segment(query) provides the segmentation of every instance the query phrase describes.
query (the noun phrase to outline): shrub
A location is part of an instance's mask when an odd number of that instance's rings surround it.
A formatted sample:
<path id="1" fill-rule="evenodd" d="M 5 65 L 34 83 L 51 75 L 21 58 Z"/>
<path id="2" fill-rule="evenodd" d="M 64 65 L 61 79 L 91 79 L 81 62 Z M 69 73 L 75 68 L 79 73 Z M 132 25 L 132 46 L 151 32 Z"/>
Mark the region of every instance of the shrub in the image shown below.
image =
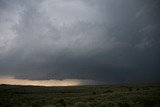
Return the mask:
<path id="1" fill-rule="evenodd" d="M 66 103 L 65 103 L 64 99 L 59 99 L 57 102 L 56 107 L 66 107 Z"/>
<path id="2" fill-rule="evenodd" d="M 85 103 L 81 102 L 78 102 L 74 104 L 74 107 L 87 107 L 89 106 Z"/>
<path id="3" fill-rule="evenodd" d="M 129 88 L 129 91 L 132 91 L 132 88 Z"/>
<path id="4" fill-rule="evenodd" d="M 120 102 L 122 103 L 118 103 L 118 107 L 130 107 L 130 105 L 129 104 L 125 102 Z"/>
<path id="5" fill-rule="evenodd" d="M 107 91 L 102 92 L 104 93 L 110 93 L 114 91 L 111 90 L 107 90 Z"/>
<path id="6" fill-rule="evenodd" d="M 54 106 L 59 107 L 67 107 L 65 106 L 64 106 L 60 103 L 58 103 Z"/>
<path id="7" fill-rule="evenodd" d="M 95 104 L 94 104 L 90 102 L 87 103 L 88 107 L 96 107 Z"/>
<path id="8" fill-rule="evenodd" d="M 98 107 L 117 107 L 115 103 L 111 102 L 103 102 L 99 104 Z"/>
<path id="9" fill-rule="evenodd" d="M 97 93 L 95 92 L 91 93 L 94 95 Z"/>

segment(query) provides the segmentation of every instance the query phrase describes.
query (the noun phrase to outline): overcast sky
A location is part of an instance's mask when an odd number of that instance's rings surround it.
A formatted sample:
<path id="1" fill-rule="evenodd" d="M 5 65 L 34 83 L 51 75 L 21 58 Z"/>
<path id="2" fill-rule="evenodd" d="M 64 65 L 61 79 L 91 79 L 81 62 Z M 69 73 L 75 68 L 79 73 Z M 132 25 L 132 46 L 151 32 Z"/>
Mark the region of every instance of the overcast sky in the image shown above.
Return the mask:
<path id="1" fill-rule="evenodd" d="M 13 76 L 17 79 L 42 80 L 55 79 L 55 80 L 74 79 L 84 79 L 98 81 L 106 83 L 147 82 L 160 82 L 160 11 L 160 0 L 0 0 L 0 76 Z"/>

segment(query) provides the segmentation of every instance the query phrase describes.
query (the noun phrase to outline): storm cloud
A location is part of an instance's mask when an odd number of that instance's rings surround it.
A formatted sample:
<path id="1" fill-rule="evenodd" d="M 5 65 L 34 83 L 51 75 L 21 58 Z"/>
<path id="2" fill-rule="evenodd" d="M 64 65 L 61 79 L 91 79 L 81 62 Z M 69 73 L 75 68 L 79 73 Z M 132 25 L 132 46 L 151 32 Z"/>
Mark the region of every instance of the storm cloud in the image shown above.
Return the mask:
<path id="1" fill-rule="evenodd" d="M 159 0 L 13 0 L 0 0 L 0 75 L 4 75 L 13 76 L 18 79 L 41 80 L 56 79 L 54 80 L 73 79 L 84 79 L 104 82 L 105 83 L 117 83 L 140 82 L 160 82 L 159 78 L 160 74 L 160 30 L 160 16 L 159 12 L 160 8 L 160 4 Z"/>

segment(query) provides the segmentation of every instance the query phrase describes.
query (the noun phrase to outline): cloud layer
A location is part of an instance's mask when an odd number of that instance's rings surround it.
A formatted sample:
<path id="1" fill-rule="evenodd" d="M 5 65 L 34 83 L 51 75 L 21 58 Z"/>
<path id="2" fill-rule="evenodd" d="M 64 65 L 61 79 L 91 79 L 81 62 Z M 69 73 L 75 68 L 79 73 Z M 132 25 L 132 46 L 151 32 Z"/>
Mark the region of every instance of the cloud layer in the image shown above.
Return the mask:
<path id="1" fill-rule="evenodd" d="M 20 85 L 27 85 L 42 86 L 73 86 L 86 85 L 90 85 L 105 84 L 103 83 L 99 83 L 95 81 L 91 80 L 87 80 L 73 79 L 56 80 L 52 79 L 48 80 L 37 80 L 21 79 L 17 79 L 11 76 L 1 76 L 0 80 L 0 84 L 5 84 Z"/>
<path id="2" fill-rule="evenodd" d="M 120 1 L 112 0 L 67 0 L 24 0 L 0 0 L 0 75 L 12 75 L 16 78 L 23 79 L 41 80 L 52 79 L 86 79 L 107 82 L 105 83 L 146 82 L 155 82 L 159 81 L 160 71 L 159 64 L 160 62 L 159 58 L 160 52 L 160 31 L 159 33 L 160 25 L 160 16 L 159 12 L 160 8 L 160 2 L 157 0 L 133 0 L 118 0 Z"/>

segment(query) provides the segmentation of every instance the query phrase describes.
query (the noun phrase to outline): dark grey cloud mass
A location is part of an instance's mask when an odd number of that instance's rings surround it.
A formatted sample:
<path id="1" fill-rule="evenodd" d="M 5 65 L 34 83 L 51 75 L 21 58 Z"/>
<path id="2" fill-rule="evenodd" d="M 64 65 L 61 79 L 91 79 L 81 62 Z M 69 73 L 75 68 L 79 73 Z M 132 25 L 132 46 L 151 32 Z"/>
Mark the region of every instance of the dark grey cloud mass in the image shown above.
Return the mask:
<path id="1" fill-rule="evenodd" d="M 37 80 L 42 79 L 87 79 L 105 82 L 106 83 L 115 83 L 138 82 L 160 82 L 160 4 L 160 0 L 0 0 L 0 75 L 11 75 L 23 79 L 33 79 Z"/>

